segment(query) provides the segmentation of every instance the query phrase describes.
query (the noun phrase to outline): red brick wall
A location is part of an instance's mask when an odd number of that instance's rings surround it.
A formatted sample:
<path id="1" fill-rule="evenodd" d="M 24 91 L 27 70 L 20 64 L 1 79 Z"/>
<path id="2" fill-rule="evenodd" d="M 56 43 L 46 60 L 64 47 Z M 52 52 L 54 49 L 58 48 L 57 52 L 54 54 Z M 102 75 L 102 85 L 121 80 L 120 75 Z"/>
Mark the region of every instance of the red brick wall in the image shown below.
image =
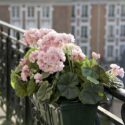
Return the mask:
<path id="1" fill-rule="evenodd" d="M 0 20 L 2 20 L 6 22 L 10 22 L 9 8 L 9 6 L 7 5 L 0 5 Z"/>
<path id="2" fill-rule="evenodd" d="M 54 6 L 53 15 L 53 28 L 59 32 L 64 32 L 69 33 L 71 29 L 70 27 L 71 23 L 71 6 L 66 6 L 62 5 L 64 6 Z"/>
<path id="3" fill-rule="evenodd" d="M 92 9 L 91 11 L 92 15 L 91 22 L 91 37 L 92 35 L 91 40 L 91 45 L 92 51 L 98 51 L 103 57 L 104 53 L 104 49 L 105 41 L 104 35 L 105 37 L 105 27 L 106 23 L 105 25 L 106 21 L 105 18 L 106 12 L 105 5 L 100 5 L 100 17 L 98 17 L 98 13 L 99 9 L 98 10 L 98 5 L 92 5 Z"/>

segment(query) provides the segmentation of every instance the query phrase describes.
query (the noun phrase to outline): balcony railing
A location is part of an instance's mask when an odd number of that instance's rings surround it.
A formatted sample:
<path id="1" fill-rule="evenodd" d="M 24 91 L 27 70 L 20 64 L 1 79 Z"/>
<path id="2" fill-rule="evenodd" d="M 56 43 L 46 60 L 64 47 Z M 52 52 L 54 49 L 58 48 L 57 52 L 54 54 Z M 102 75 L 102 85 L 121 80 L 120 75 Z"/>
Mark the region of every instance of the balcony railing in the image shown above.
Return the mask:
<path id="1" fill-rule="evenodd" d="M 33 121 L 35 120 L 34 116 L 36 116 L 36 115 L 33 109 L 32 104 L 28 98 L 28 97 L 21 99 L 15 96 L 15 94 L 13 90 L 10 85 L 10 73 L 12 68 L 14 68 L 14 66 L 18 64 L 18 62 L 27 50 L 26 46 L 22 44 L 20 40 L 23 35 L 23 34 L 25 31 L 24 30 L 11 25 L 5 22 L 1 21 L 0 22 L 0 86 L 1 96 L 0 105 L 3 110 L 5 109 L 6 119 L 6 120 L 8 123 L 8 125 L 9 125 L 13 124 L 11 122 L 14 116 L 16 124 L 17 125 L 34 125 Z M 108 92 L 111 96 L 115 97 L 120 100 L 123 101 L 123 104 L 121 108 L 121 115 L 122 119 L 115 115 L 110 112 L 103 107 L 102 106 L 98 106 L 98 113 L 105 116 L 112 122 L 116 125 L 124 125 L 125 121 L 125 90 L 123 89 L 114 90 L 110 90 L 107 88 L 106 87 L 107 94 Z M 96 125 L 100 125 L 100 121 L 98 116 L 97 118 L 96 123 Z M 44 123 L 42 123 L 42 125 L 47 125 Z M 36 123 L 37 125 L 40 123 Z"/>

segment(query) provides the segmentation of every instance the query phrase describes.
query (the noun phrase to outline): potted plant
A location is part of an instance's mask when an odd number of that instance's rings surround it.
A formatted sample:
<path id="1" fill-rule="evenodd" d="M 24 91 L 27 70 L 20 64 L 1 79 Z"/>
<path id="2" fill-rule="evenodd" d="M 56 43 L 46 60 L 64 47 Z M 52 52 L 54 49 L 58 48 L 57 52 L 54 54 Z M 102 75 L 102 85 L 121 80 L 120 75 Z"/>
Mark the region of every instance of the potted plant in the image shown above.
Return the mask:
<path id="1" fill-rule="evenodd" d="M 104 86 L 117 89 L 117 88 L 122 86 L 121 81 L 116 77 L 119 76 L 124 77 L 124 69 L 115 64 L 111 64 L 109 70 L 105 71 L 102 66 L 98 63 L 98 59 L 100 58 L 100 54 L 93 52 L 91 58 L 88 58 L 82 51 L 80 47 L 75 44 L 75 39 L 71 34 L 59 33 L 51 29 L 30 29 L 25 32 L 23 42 L 29 47 L 30 47 L 29 51 L 25 54 L 24 58 L 20 61 L 18 66 L 12 71 L 11 76 L 11 84 L 15 91 L 17 96 L 22 97 L 28 96 L 32 99 L 34 104 L 40 112 L 46 122 L 50 125 L 95 125 L 95 119 L 97 110 L 97 106 L 106 99 L 106 95 L 104 90 Z"/>

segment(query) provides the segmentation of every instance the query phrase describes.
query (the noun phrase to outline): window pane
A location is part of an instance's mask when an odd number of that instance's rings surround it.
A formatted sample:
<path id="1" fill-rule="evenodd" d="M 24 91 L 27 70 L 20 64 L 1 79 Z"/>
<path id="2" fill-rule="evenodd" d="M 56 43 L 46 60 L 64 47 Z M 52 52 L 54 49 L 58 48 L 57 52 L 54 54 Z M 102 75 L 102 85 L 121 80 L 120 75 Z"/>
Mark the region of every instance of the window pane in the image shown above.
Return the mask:
<path id="1" fill-rule="evenodd" d="M 124 55 L 122 54 L 125 53 L 125 45 L 121 45 L 120 48 L 120 55 Z"/>
<path id="2" fill-rule="evenodd" d="M 108 16 L 110 17 L 114 17 L 115 15 L 115 5 L 110 5 L 109 7 L 109 11 Z"/>
<path id="3" fill-rule="evenodd" d="M 113 46 L 111 45 L 109 45 L 107 49 L 107 56 L 109 57 L 113 57 Z"/>
<path id="4" fill-rule="evenodd" d="M 110 25 L 109 27 L 108 34 L 109 37 L 114 37 L 114 26 Z"/>
<path id="5" fill-rule="evenodd" d="M 35 15 L 34 11 L 34 7 L 28 7 L 28 17 L 34 17 Z"/>
<path id="6" fill-rule="evenodd" d="M 20 10 L 19 6 L 13 6 L 12 9 L 12 17 L 15 18 L 19 18 L 20 16 Z"/>
<path id="7" fill-rule="evenodd" d="M 88 5 L 83 5 L 82 8 L 82 17 L 88 17 Z"/>
<path id="8" fill-rule="evenodd" d="M 73 4 L 72 9 L 72 17 L 75 17 L 75 6 Z"/>
<path id="9" fill-rule="evenodd" d="M 125 37 L 125 25 L 121 25 L 121 36 L 124 37 Z"/>
<path id="10" fill-rule="evenodd" d="M 82 26 L 81 29 L 81 37 L 88 38 L 88 31 L 87 26 Z"/>
<path id="11" fill-rule="evenodd" d="M 121 8 L 121 16 L 124 17 L 125 17 L 125 5 L 122 5 Z"/>
<path id="12" fill-rule="evenodd" d="M 42 10 L 42 16 L 47 18 L 50 17 L 50 7 L 49 6 L 47 7 L 42 7 L 43 12 Z"/>
<path id="13" fill-rule="evenodd" d="M 71 28 L 71 32 L 74 36 L 75 34 L 75 26 L 72 26 Z"/>

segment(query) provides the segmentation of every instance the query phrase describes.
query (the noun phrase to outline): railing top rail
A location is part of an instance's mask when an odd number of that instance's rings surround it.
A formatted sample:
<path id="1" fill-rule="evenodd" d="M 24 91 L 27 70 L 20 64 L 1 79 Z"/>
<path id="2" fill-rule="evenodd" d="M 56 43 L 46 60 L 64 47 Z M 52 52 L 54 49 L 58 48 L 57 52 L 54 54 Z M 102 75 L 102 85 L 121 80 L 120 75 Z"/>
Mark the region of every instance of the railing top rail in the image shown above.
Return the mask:
<path id="1" fill-rule="evenodd" d="M 20 32 L 23 33 L 26 31 L 22 29 L 12 25 L 7 23 L 8 22 L 1 21 L 0 19 L 0 25 L 3 25 L 4 26 L 12 29 Z"/>
<path id="2" fill-rule="evenodd" d="M 125 89 L 120 88 L 118 89 L 112 89 L 106 88 L 106 91 L 111 94 L 111 95 L 124 102 L 125 102 Z"/>

